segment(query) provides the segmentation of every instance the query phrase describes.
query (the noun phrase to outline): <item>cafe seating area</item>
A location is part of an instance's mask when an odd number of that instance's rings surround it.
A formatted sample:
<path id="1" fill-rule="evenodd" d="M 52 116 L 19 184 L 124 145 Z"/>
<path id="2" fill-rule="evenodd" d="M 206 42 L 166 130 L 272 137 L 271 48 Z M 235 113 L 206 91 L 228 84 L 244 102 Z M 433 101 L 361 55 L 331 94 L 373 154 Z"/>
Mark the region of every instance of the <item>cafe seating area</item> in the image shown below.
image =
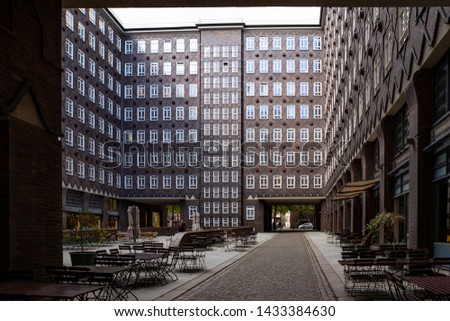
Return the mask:
<path id="1" fill-rule="evenodd" d="M 208 270 L 208 255 L 213 252 L 216 256 L 223 252 L 225 241 L 242 242 L 242 249 L 245 241 L 245 248 L 257 243 L 256 234 L 232 233 L 227 234 L 219 231 L 205 235 L 193 233 L 181 244 L 175 245 L 171 243 L 172 238 L 168 238 L 164 235 L 140 238 L 135 242 L 129 239 L 124 239 L 111 244 L 94 247 L 88 247 L 88 252 L 95 252 L 95 258 L 92 265 L 72 265 L 67 260 L 61 265 L 50 265 L 45 267 L 46 279 L 35 282 L 34 277 L 34 271 L 12 270 L 8 282 L 0 283 L 0 300 L 92 300 L 113 301 L 138 300 L 137 290 L 146 289 L 153 291 L 158 287 L 162 287 L 178 281 L 180 274 L 194 275 Z M 226 251 L 241 250 L 237 245 Z M 14 288 L 11 284 L 20 282 L 20 287 Z"/>
<path id="2" fill-rule="evenodd" d="M 450 286 L 441 288 L 435 284 L 446 284 L 450 278 L 448 271 L 450 264 L 450 258 L 438 258 L 430 257 L 429 249 L 421 248 L 408 248 L 402 244 L 390 244 L 374 246 L 368 246 L 360 244 L 354 244 L 346 242 L 341 244 L 341 260 L 337 261 L 344 268 L 345 288 L 350 295 L 356 298 L 371 298 L 393 300 L 440 300 L 450 298 Z"/>

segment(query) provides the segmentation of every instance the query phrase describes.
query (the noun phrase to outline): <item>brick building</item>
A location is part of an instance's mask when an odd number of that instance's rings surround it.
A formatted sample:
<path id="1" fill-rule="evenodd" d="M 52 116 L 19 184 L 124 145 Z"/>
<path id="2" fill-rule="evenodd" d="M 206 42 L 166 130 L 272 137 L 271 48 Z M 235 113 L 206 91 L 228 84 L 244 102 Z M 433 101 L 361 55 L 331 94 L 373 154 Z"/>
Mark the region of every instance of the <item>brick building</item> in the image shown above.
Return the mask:
<path id="1" fill-rule="evenodd" d="M 0 145 L 3 156 L 0 160 L 0 224 L 5 228 L 0 235 L 0 278 L 4 279 L 9 269 L 35 269 L 44 275 L 43 266 L 62 263 L 61 215 L 89 208 L 100 214 L 105 225 L 119 216 L 119 229 L 127 226 L 120 214 L 126 206 L 139 200 L 144 212 L 157 213 L 164 219 L 163 206 L 170 202 L 186 204 L 183 211 L 188 216 L 189 204 L 204 212 L 200 196 L 179 192 L 149 193 L 154 198 L 150 202 L 144 191 L 138 191 L 137 174 L 145 175 L 145 183 L 150 190 L 150 175 L 170 175 L 172 170 L 179 176 L 197 175 L 198 193 L 204 193 L 204 168 L 181 170 L 161 168 L 154 174 L 136 166 L 120 169 L 112 164 L 100 172 L 99 145 L 109 140 L 110 128 L 123 139 L 124 130 L 132 130 L 137 139 L 138 121 L 124 122 L 124 108 L 153 107 L 163 101 L 162 107 L 170 106 L 173 114 L 180 105 L 185 107 L 196 106 L 194 97 L 189 97 L 187 105 L 180 104 L 184 99 L 160 97 L 150 103 L 150 92 L 142 105 L 136 95 L 138 87 L 137 62 L 143 63 L 138 54 L 124 55 L 124 41 L 133 39 L 134 49 L 141 34 L 127 34 L 98 8 L 97 13 L 114 32 L 114 45 L 109 39 L 109 28 L 103 33 L 89 21 L 90 13 L 74 15 L 73 32 L 67 30 L 65 12 L 61 17 L 61 2 L 67 7 L 83 6 L 86 1 L 29 1 L 5 1 L 0 4 L 1 43 L 0 48 L 2 85 L 0 89 Z M 318 202 L 316 217 L 321 230 L 363 232 L 363 226 L 381 210 L 396 212 L 405 218 L 397 224 L 397 240 L 407 242 L 410 247 L 432 247 L 449 244 L 449 100 L 449 9 L 445 7 L 403 7 L 404 3 L 393 1 L 394 8 L 365 8 L 366 1 L 346 1 L 350 8 L 326 8 L 322 27 L 313 32 L 322 36 L 322 53 L 312 50 L 312 58 L 322 56 L 322 98 L 313 97 L 309 107 L 322 104 L 323 115 L 314 128 L 322 128 L 324 149 L 322 174 L 315 167 L 309 175 L 309 188 L 314 175 L 323 174 L 321 189 L 300 191 L 296 182 L 294 199 L 301 197 L 310 203 Z M 264 104 L 275 105 L 277 98 L 258 95 L 276 82 L 277 78 L 259 71 L 261 60 L 266 60 L 257 42 L 265 43 L 264 30 L 233 26 L 232 31 L 243 35 L 239 44 L 229 40 L 228 45 L 241 47 L 239 95 L 241 142 L 252 134 L 243 122 L 260 134 L 272 120 L 258 118 Z M 253 224 L 260 229 L 267 224 L 266 204 L 273 204 L 284 193 L 283 203 L 288 203 L 287 176 L 293 172 L 290 168 L 267 169 L 260 166 L 253 170 L 242 166 L 238 177 L 240 190 L 238 224 L 248 224 L 254 207 L 255 219 Z M 198 84 L 197 124 L 185 119 L 185 130 L 196 129 L 199 142 L 204 134 L 203 113 L 204 93 L 210 92 L 214 100 L 214 80 L 210 80 L 212 89 L 205 89 L 204 78 L 185 74 L 186 83 Z M 303 52 L 296 50 L 296 107 L 304 103 L 299 95 L 302 76 L 299 65 Z M 63 25 L 65 35 L 73 44 L 73 60 L 66 57 L 66 45 L 59 36 Z M 72 129 L 73 147 L 61 146 L 61 137 L 67 127 Z M 272 189 L 276 174 L 286 179 L 278 196 Z M 67 89 L 65 68 L 60 65 L 73 67 L 72 88 Z M 206 25 L 186 31 L 190 38 L 208 31 Z M 271 127 L 286 130 L 294 125 L 286 118 L 286 124 L 273 120 Z M 247 38 L 255 37 L 255 58 L 246 50 Z M 255 85 L 255 96 L 245 96 L 244 80 Z M 125 104 L 124 85 L 133 85 L 133 98 Z M 125 77 L 125 64 L 136 58 L 132 76 Z M 243 58 L 255 61 L 255 74 L 248 73 Z M 85 126 L 78 123 L 78 105 L 85 108 Z M 73 175 L 65 176 L 66 156 L 72 159 Z M 310 35 L 311 30 L 295 30 L 296 48 L 305 32 Z M 136 188 L 124 190 L 125 176 L 130 175 Z M 150 90 L 149 60 L 144 80 L 146 92 Z M 255 107 L 255 119 L 246 119 L 247 105 Z M 85 41 L 80 40 L 79 19 L 85 22 Z M 89 111 L 95 112 L 96 128 L 89 128 Z M 89 31 L 95 36 L 96 52 L 89 48 Z M 89 57 L 96 64 L 95 79 L 89 73 Z M 96 103 L 89 102 L 89 84 L 95 89 Z M 71 103 L 66 103 L 65 96 L 73 101 L 73 118 L 66 115 Z M 89 140 L 94 137 L 96 154 L 89 154 Z M 292 74 L 281 78 L 283 93 Z M 112 1 L 90 1 L 90 5 L 111 5 Z M 105 110 L 101 109 L 98 101 L 100 92 L 105 98 Z M 100 41 L 104 44 L 106 64 L 100 56 Z M 139 0 L 130 0 L 127 5 L 149 5 Z M 174 57 L 172 70 L 181 58 L 172 48 Z M 184 77 L 173 72 L 173 86 Z M 105 75 L 105 84 L 100 83 L 100 63 Z M 296 1 L 285 0 L 276 4 L 299 5 Z M 78 94 L 78 79 L 81 89 L 84 82 L 85 97 Z M 77 151 L 79 136 L 81 147 L 83 138 L 86 151 Z M 287 94 L 281 98 L 282 106 L 291 102 Z M 160 119 L 156 128 L 170 129 Z M 84 53 L 85 69 L 77 66 Z M 276 52 L 266 62 L 275 65 Z M 101 117 L 105 127 L 103 134 L 98 126 Z M 277 29 L 266 33 L 273 40 Z M 112 102 L 114 112 L 109 112 L 108 97 Z M 145 36 L 147 49 L 153 36 Z M 121 75 L 117 70 L 116 57 L 120 60 Z M 181 128 L 181 123 L 174 122 L 173 131 Z M 161 73 L 161 90 L 167 79 Z M 78 176 L 84 166 L 84 167 L 86 180 Z M 272 179 L 266 191 L 266 179 L 265 174 Z M 294 176 L 306 175 L 301 167 Z M 177 0 L 168 0 L 166 5 L 177 5 Z M 121 52 L 117 46 L 117 35 L 121 40 Z M 95 171 L 95 182 L 89 179 L 90 164 L 92 178 Z M 203 52 L 192 54 L 203 60 Z M 246 188 L 253 181 L 257 189 Z M 280 34 L 283 38 L 289 31 L 284 30 Z M 250 0 L 249 5 L 263 2 Z M 316 76 L 312 72 L 311 87 Z M 319 4 L 333 4 L 321 0 Z M 105 183 L 97 182 L 102 176 Z"/>
<path id="2" fill-rule="evenodd" d="M 216 24 L 200 24 L 193 28 L 169 30 L 127 30 L 120 26 L 106 9 L 68 9 L 63 12 L 62 46 L 64 44 L 63 66 L 65 73 L 63 87 L 63 126 L 65 133 L 63 185 L 63 210 L 70 215 L 86 210 L 99 214 L 104 223 L 119 218 L 119 228 L 126 228 L 126 206 L 137 203 L 141 210 L 141 226 L 153 226 L 155 212 L 160 225 L 172 223 L 163 206 L 172 203 L 181 205 L 182 219 L 188 222 L 197 211 L 201 214 L 203 228 L 251 225 L 260 231 L 272 229 L 270 204 L 286 202 L 319 202 L 323 197 L 324 122 L 323 113 L 323 30 L 319 27 L 249 27 L 242 23 Z"/>

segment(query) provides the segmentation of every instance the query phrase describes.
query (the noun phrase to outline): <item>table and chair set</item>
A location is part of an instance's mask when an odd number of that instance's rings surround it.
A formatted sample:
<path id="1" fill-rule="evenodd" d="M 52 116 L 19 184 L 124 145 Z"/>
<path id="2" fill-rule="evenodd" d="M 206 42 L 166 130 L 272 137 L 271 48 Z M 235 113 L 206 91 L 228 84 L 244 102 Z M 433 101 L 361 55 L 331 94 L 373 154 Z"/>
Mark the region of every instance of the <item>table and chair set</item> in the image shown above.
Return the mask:
<path id="1" fill-rule="evenodd" d="M 345 290 L 353 296 L 367 298 L 386 295 L 393 300 L 448 300 L 450 296 L 450 275 L 447 270 L 450 265 L 450 258 L 430 258 L 427 249 L 408 249 L 402 246 L 382 246 L 375 248 L 359 245 L 346 245 L 342 247 L 342 259 L 337 261 L 344 267 Z"/>

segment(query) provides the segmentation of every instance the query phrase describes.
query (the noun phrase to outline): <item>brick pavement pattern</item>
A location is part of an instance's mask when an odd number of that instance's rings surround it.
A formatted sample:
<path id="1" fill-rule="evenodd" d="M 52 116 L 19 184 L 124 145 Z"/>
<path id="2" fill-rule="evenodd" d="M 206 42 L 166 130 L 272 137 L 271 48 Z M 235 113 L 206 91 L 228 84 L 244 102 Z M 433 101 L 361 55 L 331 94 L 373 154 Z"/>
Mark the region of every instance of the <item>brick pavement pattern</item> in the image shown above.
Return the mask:
<path id="1" fill-rule="evenodd" d="M 176 300 L 192 301 L 310 301 L 333 300 L 329 286 L 321 275 L 322 273 L 303 233 L 281 233 L 263 244 L 221 272 L 194 288 L 178 297 Z"/>

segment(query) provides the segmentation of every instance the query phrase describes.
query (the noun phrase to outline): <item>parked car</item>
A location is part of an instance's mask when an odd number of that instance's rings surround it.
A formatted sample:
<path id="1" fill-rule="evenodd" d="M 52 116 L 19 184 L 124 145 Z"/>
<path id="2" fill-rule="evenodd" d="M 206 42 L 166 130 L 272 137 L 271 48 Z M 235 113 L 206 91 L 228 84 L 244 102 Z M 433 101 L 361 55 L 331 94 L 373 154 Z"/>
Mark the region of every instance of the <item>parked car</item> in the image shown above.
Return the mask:
<path id="1" fill-rule="evenodd" d="M 301 224 L 299 227 L 300 230 L 312 230 L 314 228 L 312 223 L 308 222 L 307 223 Z"/>

